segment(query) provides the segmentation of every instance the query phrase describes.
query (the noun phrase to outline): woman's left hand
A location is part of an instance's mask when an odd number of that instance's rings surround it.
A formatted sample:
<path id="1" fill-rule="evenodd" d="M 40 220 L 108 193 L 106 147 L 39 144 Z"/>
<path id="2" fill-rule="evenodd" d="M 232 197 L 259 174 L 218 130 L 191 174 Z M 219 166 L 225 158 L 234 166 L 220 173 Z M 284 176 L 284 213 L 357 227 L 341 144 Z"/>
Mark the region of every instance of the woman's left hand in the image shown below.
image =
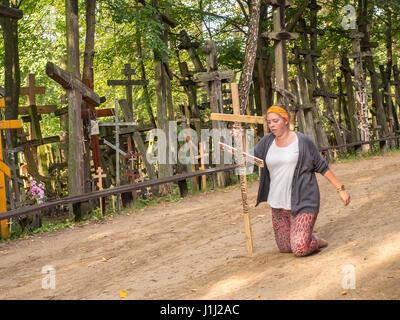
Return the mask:
<path id="1" fill-rule="evenodd" d="M 350 196 L 346 190 L 343 190 L 339 192 L 339 196 L 343 202 L 346 207 L 350 202 Z"/>

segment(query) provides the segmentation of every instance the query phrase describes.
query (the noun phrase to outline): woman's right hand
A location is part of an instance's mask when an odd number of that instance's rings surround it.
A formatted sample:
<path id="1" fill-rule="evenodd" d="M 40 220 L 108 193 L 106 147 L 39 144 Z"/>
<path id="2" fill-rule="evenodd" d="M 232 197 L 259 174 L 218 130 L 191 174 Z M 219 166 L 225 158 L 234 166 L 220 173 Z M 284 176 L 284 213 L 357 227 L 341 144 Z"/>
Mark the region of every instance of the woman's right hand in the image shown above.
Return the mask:
<path id="1" fill-rule="evenodd" d="M 347 191 L 348 190 L 342 190 L 339 192 L 339 196 L 343 202 L 346 207 L 350 202 L 350 196 Z"/>

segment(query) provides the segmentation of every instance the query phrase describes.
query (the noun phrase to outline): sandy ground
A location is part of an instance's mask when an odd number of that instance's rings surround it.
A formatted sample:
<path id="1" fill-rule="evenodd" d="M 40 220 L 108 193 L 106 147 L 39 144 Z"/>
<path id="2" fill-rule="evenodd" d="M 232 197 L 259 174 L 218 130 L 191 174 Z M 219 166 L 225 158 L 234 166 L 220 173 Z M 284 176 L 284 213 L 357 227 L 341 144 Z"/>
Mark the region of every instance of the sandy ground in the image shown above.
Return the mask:
<path id="1" fill-rule="evenodd" d="M 350 192 L 352 201 L 347 208 L 341 203 L 333 186 L 323 176 L 317 175 L 321 192 L 321 208 L 315 228 L 329 243 L 329 248 L 305 258 L 279 252 L 275 243 L 271 221 L 271 210 L 265 202 L 255 208 L 258 180 L 249 185 L 249 198 L 254 247 L 254 254 L 248 255 L 246 248 L 239 187 L 231 187 L 223 191 L 211 191 L 199 196 L 190 196 L 182 200 L 114 217 L 99 223 L 92 223 L 82 228 L 60 230 L 6 243 L 0 244 L 0 299 L 120 299 L 121 289 L 127 292 L 127 299 L 389 299 L 400 299 L 400 153 L 351 163 L 337 163 L 330 166 Z M 56 273 L 56 289 L 42 289 L 42 267 L 52 265 Z M 355 288 L 344 289 L 349 272 L 347 266 L 354 267 Z"/>

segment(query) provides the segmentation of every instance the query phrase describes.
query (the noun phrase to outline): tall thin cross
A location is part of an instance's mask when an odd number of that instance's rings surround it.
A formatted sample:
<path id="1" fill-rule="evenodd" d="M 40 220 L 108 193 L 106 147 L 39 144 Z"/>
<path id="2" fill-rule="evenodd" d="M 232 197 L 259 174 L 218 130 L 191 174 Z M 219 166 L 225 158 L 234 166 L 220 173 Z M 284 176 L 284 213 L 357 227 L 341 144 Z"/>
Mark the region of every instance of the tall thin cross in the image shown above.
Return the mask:
<path id="1" fill-rule="evenodd" d="M 236 149 L 232 149 L 237 157 L 237 161 L 239 165 L 239 170 L 240 186 L 242 198 L 243 213 L 246 236 L 246 241 L 248 253 L 253 253 L 252 236 L 249 211 L 247 191 L 246 168 L 245 159 L 251 162 L 255 163 L 259 166 L 263 167 L 263 160 L 253 157 L 244 156 L 243 151 L 243 136 L 234 134 Z M 261 123 L 265 123 L 265 117 L 246 116 L 240 115 L 240 109 L 238 87 L 237 83 L 232 83 L 231 87 L 234 115 L 216 114 L 215 113 L 211 114 L 211 119 L 215 120 L 230 121 L 234 122 L 235 127 L 241 131 L 241 122 Z M 224 150 L 228 151 L 225 146 Z"/>

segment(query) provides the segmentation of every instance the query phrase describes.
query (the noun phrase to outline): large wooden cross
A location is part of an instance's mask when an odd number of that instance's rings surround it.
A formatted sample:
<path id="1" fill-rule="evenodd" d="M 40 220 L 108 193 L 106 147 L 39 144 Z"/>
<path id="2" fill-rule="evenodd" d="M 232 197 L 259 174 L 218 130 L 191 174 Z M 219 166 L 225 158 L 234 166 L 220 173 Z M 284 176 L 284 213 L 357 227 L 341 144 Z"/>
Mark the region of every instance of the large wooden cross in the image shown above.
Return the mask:
<path id="1" fill-rule="evenodd" d="M 46 74 L 51 78 L 62 86 L 68 93 L 69 107 L 68 111 L 70 128 L 69 139 L 70 146 L 69 151 L 68 167 L 69 173 L 69 184 L 73 183 L 73 186 L 69 186 L 71 195 L 84 194 L 84 186 L 83 179 L 84 175 L 83 156 L 82 118 L 81 107 L 81 99 L 94 106 L 100 105 L 100 97 L 81 81 L 81 79 L 70 73 L 61 69 L 49 61 L 46 65 Z"/>
<path id="2" fill-rule="evenodd" d="M 286 40 L 294 40 L 298 38 L 298 34 L 292 33 L 286 31 L 285 16 L 285 8 L 293 5 L 292 1 L 286 0 L 272 0 L 271 3 L 273 7 L 274 32 L 262 33 L 263 36 L 273 40 L 275 40 L 275 64 L 276 86 L 276 90 L 278 93 L 278 102 L 288 105 L 290 100 L 294 99 L 293 95 L 290 94 L 289 89 L 288 75 L 287 58 L 287 47 Z"/>
<path id="3" fill-rule="evenodd" d="M 11 171 L 9 167 L 3 162 L 3 155 L 1 133 L 0 131 L 0 214 L 7 211 L 6 186 L 5 176 L 11 178 Z M 22 124 L 21 120 L 4 120 L 0 122 L 0 130 L 15 129 L 21 128 Z M 8 220 L 1 220 L 1 237 L 9 237 Z"/>
<path id="4" fill-rule="evenodd" d="M 135 74 L 135 73 L 134 69 L 132 69 L 130 64 L 125 64 L 125 69 L 122 70 L 122 73 L 128 78 L 125 80 L 109 80 L 107 81 L 107 85 L 112 86 L 125 86 L 126 90 L 126 97 L 128 105 L 132 110 L 133 108 L 132 91 L 133 86 L 145 86 L 149 84 L 149 80 L 133 80 L 132 81 L 131 76 Z"/>
<path id="5" fill-rule="evenodd" d="M 226 146 L 222 145 L 222 148 L 226 151 L 231 152 L 233 151 L 237 157 L 237 161 L 239 165 L 239 172 L 240 184 L 242 199 L 243 213 L 246 236 L 246 241 L 248 253 L 253 253 L 252 237 L 247 191 L 246 166 L 244 159 L 263 167 L 263 160 L 243 154 L 243 136 L 234 135 L 235 143 L 237 149 L 230 149 Z M 231 87 L 234 115 L 211 113 L 211 120 L 217 120 L 234 122 L 235 127 L 241 131 L 241 122 L 248 123 L 254 123 L 263 124 L 266 129 L 266 122 L 264 117 L 250 116 L 246 116 L 240 115 L 240 109 L 238 87 L 237 83 L 232 83 Z"/>

